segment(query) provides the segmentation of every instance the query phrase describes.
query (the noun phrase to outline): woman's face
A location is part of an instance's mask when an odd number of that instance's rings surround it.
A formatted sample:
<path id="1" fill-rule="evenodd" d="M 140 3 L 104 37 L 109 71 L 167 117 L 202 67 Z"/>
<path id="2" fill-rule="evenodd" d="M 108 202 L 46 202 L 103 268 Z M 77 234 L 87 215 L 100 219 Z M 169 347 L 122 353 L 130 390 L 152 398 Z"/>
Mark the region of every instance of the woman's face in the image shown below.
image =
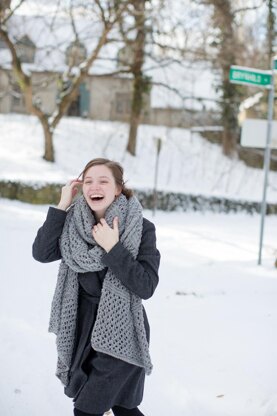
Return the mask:
<path id="1" fill-rule="evenodd" d="M 86 173 L 83 182 L 83 194 L 89 206 L 95 214 L 97 220 L 104 217 L 105 212 L 107 208 L 111 205 L 117 195 L 119 195 L 121 190 L 119 188 L 116 184 L 111 170 L 107 166 L 103 165 L 97 165 L 89 168 Z"/>

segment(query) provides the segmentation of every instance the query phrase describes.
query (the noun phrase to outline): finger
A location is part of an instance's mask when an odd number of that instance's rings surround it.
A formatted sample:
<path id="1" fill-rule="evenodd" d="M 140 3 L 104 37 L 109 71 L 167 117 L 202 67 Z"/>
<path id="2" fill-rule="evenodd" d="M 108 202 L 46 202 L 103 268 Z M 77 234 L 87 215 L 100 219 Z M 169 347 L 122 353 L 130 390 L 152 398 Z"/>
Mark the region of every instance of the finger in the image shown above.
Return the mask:
<path id="1" fill-rule="evenodd" d="M 72 180 L 71 182 L 70 180 L 70 185 L 71 187 L 75 186 L 79 186 L 83 184 L 83 182 L 79 180 Z"/>
<path id="2" fill-rule="evenodd" d="M 82 185 L 83 183 L 83 181 L 76 179 L 71 179 L 73 180 L 69 180 L 66 182 L 66 186 L 70 186 L 70 187 L 78 185 Z"/>
<path id="3" fill-rule="evenodd" d="M 101 217 L 100 222 L 103 226 L 107 224 L 106 220 L 103 218 L 102 219 Z"/>
<path id="4" fill-rule="evenodd" d="M 95 239 L 96 239 L 99 234 L 99 230 L 96 228 L 98 227 L 92 229 L 92 234 Z"/>
<path id="5" fill-rule="evenodd" d="M 76 196 L 78 192 L 78 188 L 76 187 L 74 187 L 72 193 L 73 197 L 75 197 Z"/>

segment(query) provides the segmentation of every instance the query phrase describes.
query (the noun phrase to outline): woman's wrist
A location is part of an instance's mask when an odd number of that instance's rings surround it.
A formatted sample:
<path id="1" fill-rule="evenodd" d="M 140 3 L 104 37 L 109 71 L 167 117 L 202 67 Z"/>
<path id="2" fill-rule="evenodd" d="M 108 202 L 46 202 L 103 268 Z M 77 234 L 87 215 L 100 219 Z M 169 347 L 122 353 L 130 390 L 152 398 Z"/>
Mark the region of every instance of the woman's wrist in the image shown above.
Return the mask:
<path id="1" fill-rule="evenodd" d="M 118 240 L 114 242 L 109 244 L 105 244 L 105 247 L 103 247 L 106 252 L 107 253 L 112 250 L 113 247 L 117 244 L 119 240 Z"/>
<path id="2" fill-rule="evenodd" d="M 66 204 L 60 202 L 57 206 L 57 208 L 61 210 L 66 211 L 68 207 Z"/>

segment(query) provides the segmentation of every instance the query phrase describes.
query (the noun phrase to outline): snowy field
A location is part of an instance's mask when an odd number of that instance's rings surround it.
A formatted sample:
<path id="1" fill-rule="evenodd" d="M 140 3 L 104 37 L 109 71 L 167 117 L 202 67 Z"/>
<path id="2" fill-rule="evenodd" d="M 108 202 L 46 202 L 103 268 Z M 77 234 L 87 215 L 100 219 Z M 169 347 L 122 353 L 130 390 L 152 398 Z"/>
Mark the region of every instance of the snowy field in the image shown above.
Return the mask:
<path id="1" fill-rule="evenodd" d="M 42 130 L 37 118 L 28 116 L 12 114 L 8 115 L 0 115 L 0 179 L 25 181 L 39 183 L 52 182 L 63 183 L 79 175 L 86 163 L 91 159 L 97 157 L 104 157 L 119 161 L 124 167 L 129 186 L 139 189 L 147 188 L 153 189 L 156 154 L 156 136 L 164 139 L 160 155 L 160 164 L 158 180 L 158 189 L 188 193 L 248 200 L 261 202 L 264 176 L 262 170 L 247 167 L 241 160 L 225 158 L 219 145 L 209 143 L 197 134 L 185 129 L 143 125 L 139 126 L 138 135 L 137 154 L 136 158 L 125 152 L 128 134 L 128 127 L 126 123 L 85 120 L 71 117 L 63 119 L 55 131 L 54 142 L 56 153 L 56 164 L 48 163 L 42 159 L 43 149 Z M 271 172 L 269 176 L 268 202 L 277 203 L 277 172 Z"/>
<path id="2" fill-rule="evenodd" d="M 273 266 L 276 253 L 276 236 L 277 216 L 266 218 L 265 243 L 262 266 L 257 266 L 259 216 L 187 213 L 166 213 L 158 212 L 155 218 L 157 228 L 158 246 L 162 255 L 160 283 L 153 298 L 144 302 L 151 326 L 151 353 L 154 365 L 153 375 L 147 377 L 145 395 L 141 410 L 148 416 L 277 416 L 277 301 L 277 271 Z M 0 416 L 72 416 L 72 402 L 65 396 L 59 380 L 54 376 L 56 361 L 55 336 L 47 333 L 51 299 L 55 285 L 58 263 L 42 264 L 35 262 L 31 256 L 31 246 L 37 230 L 44 220 L 47 206 L 36 206 L 0 199 L 1 255 L 0 325 L 1 335 L 0 355 L 1 359 L 0 404 Z M 148 210 L 144 215 L 152 220 L 152 215 Z"/>

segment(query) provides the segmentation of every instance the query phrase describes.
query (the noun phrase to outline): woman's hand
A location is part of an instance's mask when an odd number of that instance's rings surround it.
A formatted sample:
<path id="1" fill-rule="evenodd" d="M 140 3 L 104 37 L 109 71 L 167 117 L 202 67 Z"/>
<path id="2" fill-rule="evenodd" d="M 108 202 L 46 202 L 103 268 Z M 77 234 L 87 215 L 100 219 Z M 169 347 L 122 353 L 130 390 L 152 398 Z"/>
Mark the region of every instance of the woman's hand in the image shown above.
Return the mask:
<path id="1" fill-rule="evenodd" d="M 66 185 L 62 187 L 61 196 L 60 201 L 57 207 L 58 209 L 65 210 L 72 204 L 73 199 L 76 195 L 78 192 L 78 188 L 81 184 L 82 186 L 82 181 L 77 179 L 76 179 L 69 181 Z"/>
<path id="2" fill-rule="evenodd" d="M 108 252 L 116 245 L 119 240 L 118 217 L 113 218 L 113 225 L 112 229 L 107 223 L 106 220 L 102 218 L 98 224 L 94 226 L 92 230 L 92 234 L 96 242 L 107 252 Z"/>

